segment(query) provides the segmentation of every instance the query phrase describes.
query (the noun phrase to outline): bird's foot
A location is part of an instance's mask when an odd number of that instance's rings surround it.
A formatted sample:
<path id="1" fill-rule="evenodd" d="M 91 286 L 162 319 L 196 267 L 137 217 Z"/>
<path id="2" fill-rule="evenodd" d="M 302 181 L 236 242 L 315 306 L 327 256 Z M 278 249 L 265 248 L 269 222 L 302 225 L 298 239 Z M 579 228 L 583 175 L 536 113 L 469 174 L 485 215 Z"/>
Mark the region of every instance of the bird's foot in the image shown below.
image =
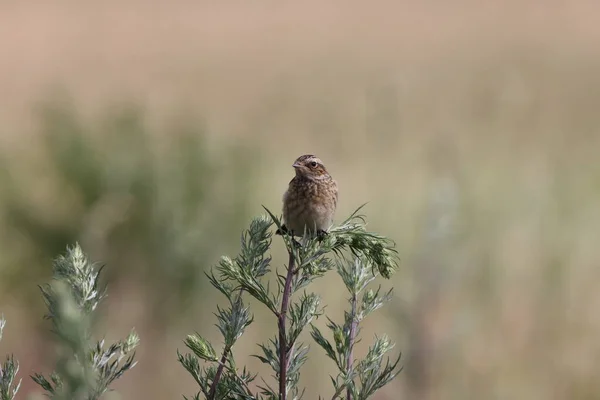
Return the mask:
<path id="1" fill-rule="evenodd" d="M 328 232 L 323 230 L 318 230 L 317 233 L 317 240 L 320 242 L 322 242 L 328 234 Z"/>
<path id="2" fill-rule="evenodd" d="M 281 225 L 281 228 L 277 229 L 275 234 L 277 235 L 281 235 L 288 234 L 289 232 L 285 224 Z"/>
<path id="3" fill-rule="evenodd" d="M 283 224 L 280 229 L 277 229 L 275 234 L 278 235 L 290 235 L 292 240 L 292 245 L 295 247 L 302 247 L 301 243 L 297 241 L 294 237 L 294 232 L 290 230 Z"/>

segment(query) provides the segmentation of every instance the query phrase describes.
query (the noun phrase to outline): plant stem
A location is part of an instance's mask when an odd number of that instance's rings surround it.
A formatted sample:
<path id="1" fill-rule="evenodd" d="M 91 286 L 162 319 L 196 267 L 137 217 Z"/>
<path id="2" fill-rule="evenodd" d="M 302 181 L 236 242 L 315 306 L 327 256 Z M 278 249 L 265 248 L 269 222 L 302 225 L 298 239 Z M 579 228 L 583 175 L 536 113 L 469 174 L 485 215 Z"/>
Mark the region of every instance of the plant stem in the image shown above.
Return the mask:
<path id="1" fill-rule="evenodd" d="M 279 379 L 279 400 L 286 400 L 287 373 L 288 363 L 288 345 L 286 335 L 286 318 L 289 305 L 289 301 L 291 296 L 291 289 L 292 279 L 295 272 L 295 259 L 293 249 L 289 249 L 289 259 L 287 272 L 282 299 L 281 308 L 278 317 L 279 339 L 280 364 Z"/>
<path id="2" fill-rule="evenodd" d="M 356 338 L 357 322 L 356 318 L 357 308 L 357 295 L 355 291 L 353 291 L 351 301 L 351 312 L 350 319 L 351 317 L 349 337 L 350 341 L 349 345 L 349 349 L 346 362 L 346 372 L 349 376 L 352 370 L 353 356 L 353 349 Z M 350 387 L 347 387 L 346 398 L 348 400 L 352 400 L 352 393 Z"/>
<path id="3" fill-rule="evenodd" d="M 224 369 L 230 349 L 227 347 L 225 347 L 214 378 L 211 386 L 208 399 L 213 400 L 216 395 L 216 391 Z"/>

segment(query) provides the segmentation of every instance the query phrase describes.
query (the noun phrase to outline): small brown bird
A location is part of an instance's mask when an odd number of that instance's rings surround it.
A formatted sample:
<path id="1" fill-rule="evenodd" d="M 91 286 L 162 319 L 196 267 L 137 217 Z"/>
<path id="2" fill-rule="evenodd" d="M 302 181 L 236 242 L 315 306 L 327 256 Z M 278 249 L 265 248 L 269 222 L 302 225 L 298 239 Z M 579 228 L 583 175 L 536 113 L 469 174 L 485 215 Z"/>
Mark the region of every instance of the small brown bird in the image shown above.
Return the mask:
<path id="1" fill-rule="evenodd" d="M 336 181 L 331 177 L 320 159 L 313 155 L 302 155 L 292 165 L 295 169 L 296 175 L 290 182 L 288 188 L 283 197 L 283 217 L 284 223 L 282 227 L 283 232 L 290 232 L 294 236 L 303 236 L 305 231 L 310 234 L 316 233 L 321 240 L 332 224 L 338 200 L 338 190 Z"/>

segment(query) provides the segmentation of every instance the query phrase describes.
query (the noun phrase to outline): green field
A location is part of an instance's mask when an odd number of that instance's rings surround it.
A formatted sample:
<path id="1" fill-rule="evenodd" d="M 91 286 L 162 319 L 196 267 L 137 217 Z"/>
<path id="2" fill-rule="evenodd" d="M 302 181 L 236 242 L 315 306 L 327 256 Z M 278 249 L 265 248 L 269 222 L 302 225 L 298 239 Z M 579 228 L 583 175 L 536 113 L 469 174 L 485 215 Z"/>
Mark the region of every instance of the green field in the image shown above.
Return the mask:
<path id="1" fill-rule="evenodd" d="M 0 354 L 11 352 L 21 361 L 22 396 L 38 390 L 28 377 L 32 370 L 50 371 L 55 356 L 38 287 L 50 278 L 52 259 L 77 240 L 93 259 L 104 264 L 109 291 L 98 330 L 113 340 L 135 327 L 140 336 L 139 364 L 114 386 L 122 399 L 166 399 L 193 392 L 194 383 L 177 363 L 176 350 L 187 333 L 196 331 L 218 340 L 212 306 L 218 299 L 202 274 L 224 254 L 237 254 L 240 233 L 264 205 L 277 212 L 297 155 L 315 152 L 324 162 L 341 187 L 337 223 L 364 202 L 370 228 L 395 240 L 401 257 L 400 269 L 389 284 L 395 288 L 394 302 L 374 316 L 363 332 L 365 339 L 386 331 L 403 354 L 404 372 L 380 393 L 378 399 L 600 399 L 600 292 L 597 284 L 600 278 L 600 68 L 598 6 L 584 1 L 540 5 L 533 1 L 483 5 L 468 0 L 446 4 L 398 2 L 219 3 L 157 2 L 147 5 L 130 0 L 122 2 L 2 5 L 0 48 L 4 48 L 0 70 L 0 282 L 0 312 L 8 319 Z M 275 331 L 275 321 L 257 306 L 254 326 L 238 346 L 239 361 L 265 372 L 256 358 L 256 342 Z M 302 376 L 307 399 L 331 392 L 328 374 L 335 370 L 315 347 Z M 345 293 L 333 273 L 317 285 L 330 312 L 341 316 Z M 282 243 L 274 255 L 276 264 L 286 262 Z"/>

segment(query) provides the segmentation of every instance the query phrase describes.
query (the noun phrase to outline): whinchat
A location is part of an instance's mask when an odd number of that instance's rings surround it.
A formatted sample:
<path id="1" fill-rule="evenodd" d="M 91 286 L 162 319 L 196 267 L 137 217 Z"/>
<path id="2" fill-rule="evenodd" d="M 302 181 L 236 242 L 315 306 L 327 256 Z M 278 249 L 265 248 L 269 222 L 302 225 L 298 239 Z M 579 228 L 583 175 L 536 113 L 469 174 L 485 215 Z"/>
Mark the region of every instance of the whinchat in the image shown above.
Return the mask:
<path id="1" fill-rule="evenodd" d="M 281 230 L 285 232 L 289 232 L 294 236 L 304 236 L 305 230 L 309 234 L 316 234 L 321 240 L 332 224 L 338 200 L 338 190 L 336 181 L 331 177 L 320 159 L 313 155 L 302 155 L 292 165 L 295 170 L 295 177 L 290 181 L 289 186 L 283 197 L 283 217 L 284 223 Z"/>

